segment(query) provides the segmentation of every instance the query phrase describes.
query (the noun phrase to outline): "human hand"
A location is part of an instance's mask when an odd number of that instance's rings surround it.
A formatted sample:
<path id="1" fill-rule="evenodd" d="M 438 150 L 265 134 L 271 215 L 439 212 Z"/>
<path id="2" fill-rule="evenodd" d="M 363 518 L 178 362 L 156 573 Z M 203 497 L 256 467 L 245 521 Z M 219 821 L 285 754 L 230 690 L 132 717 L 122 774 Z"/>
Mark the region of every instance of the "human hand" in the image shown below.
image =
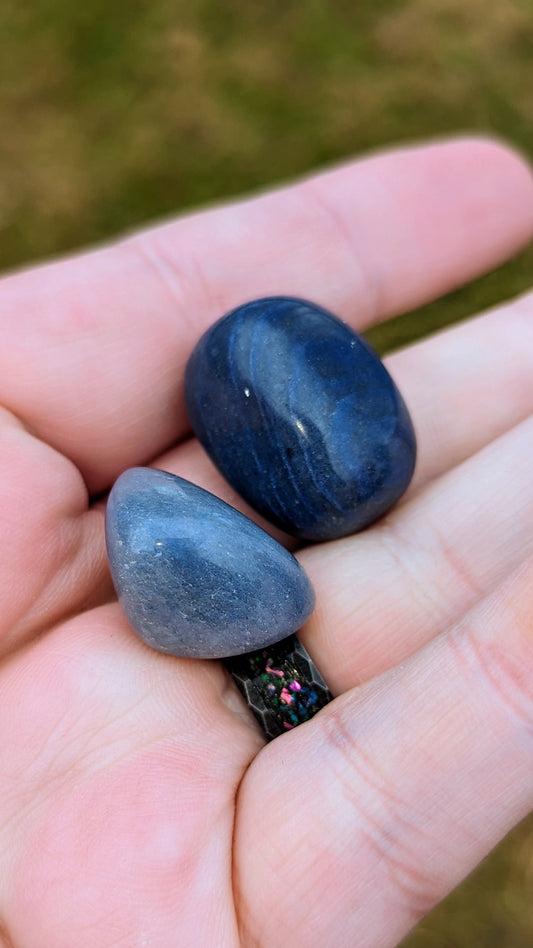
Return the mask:
<path id="1" fill-rule="evenodd" d="M 318 608 L 301 637 L 337 698 L 313 720 L 266 746 L 223 669 L 214 663 L 171 658 L 150 651 L 135 638 L 112 595 L 103 542 L 104 495 L 123 468 L 147 462 L 185 476 L 244 509 L 189 435 L 182 397 L 183 368 L 194 342 L 211 321 L 241 301 L 274 293 L 303 296 L 330 308 L 359 330 L 444 292 L 501 261 L 525 243 L 533 229 L 533 182 L 521 161 L 496 144 L 465 141 L 379 155 L 271 195 L 170 223 L 90 254 L 7 278 L 0 286 L 1 511 L 4 554 L 0 563 L 0 945 L 10 948 L 153 948 L 300 945 L 391 946 L 465 875 L 530 807 L 533 799 L 533 490 L 531 483 L 533 326 L 528 297 L 393 355 L 386 361 L 410 409 L 419 437 L 419 462 L 409 493 L 388 517 L 360 535 L 303 549 L 299 555 L 316 588 Z"/>

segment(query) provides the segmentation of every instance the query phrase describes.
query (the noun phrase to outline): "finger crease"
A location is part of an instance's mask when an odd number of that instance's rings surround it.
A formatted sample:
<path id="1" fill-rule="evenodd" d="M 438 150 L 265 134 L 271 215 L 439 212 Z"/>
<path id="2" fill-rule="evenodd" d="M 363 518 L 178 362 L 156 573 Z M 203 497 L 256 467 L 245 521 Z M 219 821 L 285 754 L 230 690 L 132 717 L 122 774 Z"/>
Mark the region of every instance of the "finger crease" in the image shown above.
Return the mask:
<path id="1" fill-rule="evenodd" d="M 382 311 L 382 292 L 381 283 L 377 278 L 376 272 L 363 265 L 363 255 L 356 249 L 356 236 L 335 204 L 329 201 L 315 180 L 309 180 L 300 185 L 307 202 L 310 196 L 322 216 L 333 229 L 339 240 L 339 245 L 345 247 L 352 262 L 356 263 L 358 279 L 364 291 L 357 296 L 360 316 L 360 309 L 361 301 L 365 302 L 365 311 L 362 323 L 372 323 Z"/>

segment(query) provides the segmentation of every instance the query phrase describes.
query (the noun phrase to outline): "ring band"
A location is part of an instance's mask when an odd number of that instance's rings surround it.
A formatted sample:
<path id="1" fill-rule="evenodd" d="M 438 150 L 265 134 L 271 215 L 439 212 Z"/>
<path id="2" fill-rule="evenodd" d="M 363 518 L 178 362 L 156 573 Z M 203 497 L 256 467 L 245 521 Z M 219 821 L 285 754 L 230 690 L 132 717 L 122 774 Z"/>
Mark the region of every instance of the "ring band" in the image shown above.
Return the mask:
<path id="1" fill-rule="evenodd" d="M 318 711 L 333 699 L 324 680 L 305 648 L 294 633 L 278 642 L 260 650 L 224 659 L 223 664 L 230 673 L 250 709 L 262 727 L 269 741 L 311 719 Z"/>

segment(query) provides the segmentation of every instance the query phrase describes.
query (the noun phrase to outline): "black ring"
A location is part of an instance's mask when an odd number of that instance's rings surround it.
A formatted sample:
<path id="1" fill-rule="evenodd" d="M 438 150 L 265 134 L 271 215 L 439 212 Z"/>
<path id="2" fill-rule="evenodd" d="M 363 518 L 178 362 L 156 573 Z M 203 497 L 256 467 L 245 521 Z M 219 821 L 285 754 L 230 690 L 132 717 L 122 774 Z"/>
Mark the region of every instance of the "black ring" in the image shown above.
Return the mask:
<path id="1" fill-rule="evenodd" d="M 223 663 L 232 676 L 240 692 L 266 734 L 267 738 L 271 740 L 310 719 L 333 698 L 324 680 L 300 640 L 294 634 L 263 649 L 248 653 L 223 659 Z"/>

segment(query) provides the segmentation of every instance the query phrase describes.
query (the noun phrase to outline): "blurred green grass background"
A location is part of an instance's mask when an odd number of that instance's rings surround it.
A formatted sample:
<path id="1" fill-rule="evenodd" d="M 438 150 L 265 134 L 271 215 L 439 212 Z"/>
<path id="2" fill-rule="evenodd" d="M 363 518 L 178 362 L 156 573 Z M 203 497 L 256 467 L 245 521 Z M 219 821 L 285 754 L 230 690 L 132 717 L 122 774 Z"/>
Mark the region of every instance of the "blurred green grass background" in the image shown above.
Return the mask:
<path id="1" fill-rule="evenodd" d="M 244 0 L 132 0 L 122 5 L 99 0 L 80 5 L 64 0 L 2 0 L 0 7 L 0 268 L 8 269 L 94 242 L 182 209 L 259 188 L 390 143 L 463 132 L 491 133 L 509 140 L 533 158 L 533 0 L 285 0 L 271 0 L 263 5 Z M 533 823 L 531 819 L 517 829 L 458 891 L 422 923 L 404 943 L 411 948 L 532 948 Z M 372 331 L 372 342 L 385 351 L 528 288 L 533 267 L 532 249 L 505 266 L 454 294 Z"/>

